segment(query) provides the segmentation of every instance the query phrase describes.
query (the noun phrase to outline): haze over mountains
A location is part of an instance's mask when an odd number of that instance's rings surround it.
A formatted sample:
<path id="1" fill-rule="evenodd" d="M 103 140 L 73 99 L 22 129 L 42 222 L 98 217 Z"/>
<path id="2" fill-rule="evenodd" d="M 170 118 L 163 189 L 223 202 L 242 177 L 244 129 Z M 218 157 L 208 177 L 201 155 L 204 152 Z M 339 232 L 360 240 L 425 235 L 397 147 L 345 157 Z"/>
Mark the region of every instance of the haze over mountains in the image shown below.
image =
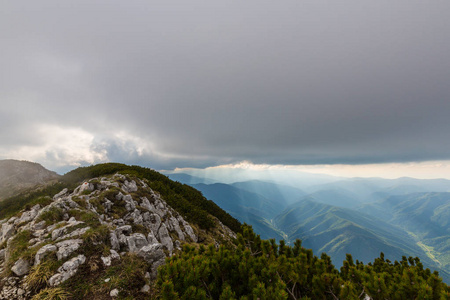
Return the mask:
<path id="1" fill-rule="evenodd" d="M 425 180 L 410 178 L 389 179 L 375 178 L 353 178 L 323 177 L 323 182 L 318 184 L 301 182 L 296 186 L 258 180 L 252 180 L 230 183 L 219 183 L 215 180 L 176 173 L 168 174 L 169 178 L 191 185 L 202 192 L 205 197 L 212 200 L 236 218 L 253 226 L 254 230 L 264 238 L 284 239 L 288 244 L 300 238 L 306 248 L 311 248 L 316 253 L 326 252 L 332 259 L 335 265 L 340 266 L 347 253 L 352 253 L 354 258 L 367 263 L 379 256 L 380 252 L 384 253 L 386 258 L 393 261 L 403 256 L 419 256 L 426 266 L 438 270 L 447 283 L 450 279 L 450 181 L 445 179 Z"/>
<path id="2" fill-rule="evenodd" d="M 43 167 L 40 164 L 26 161 L 10 160 L 0 160 L 0 201 L 21 191 L 35 187 L 35 186 L 44 184 L 48 182 L 59 178 L 60 176 L 54 172 L 48 170 Z"/>

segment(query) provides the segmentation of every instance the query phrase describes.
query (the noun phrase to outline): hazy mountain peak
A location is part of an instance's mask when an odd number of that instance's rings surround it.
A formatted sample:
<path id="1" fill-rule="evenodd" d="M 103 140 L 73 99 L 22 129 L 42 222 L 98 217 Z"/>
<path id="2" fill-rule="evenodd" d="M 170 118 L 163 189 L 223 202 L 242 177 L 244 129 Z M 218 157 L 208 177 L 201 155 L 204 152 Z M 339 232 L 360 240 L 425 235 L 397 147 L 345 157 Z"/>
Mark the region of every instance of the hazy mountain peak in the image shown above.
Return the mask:
<path id="1" fill-rule="evenodd" d="M 8 159 L 6 160 L 0 160 L 0 200 L 11 196 L 23 190 L 35 187 L 36 185 L 40 185 L 59 178 L 61 176 L 56 173 L 45 168 L 40 164 L 32 162 Z"/>

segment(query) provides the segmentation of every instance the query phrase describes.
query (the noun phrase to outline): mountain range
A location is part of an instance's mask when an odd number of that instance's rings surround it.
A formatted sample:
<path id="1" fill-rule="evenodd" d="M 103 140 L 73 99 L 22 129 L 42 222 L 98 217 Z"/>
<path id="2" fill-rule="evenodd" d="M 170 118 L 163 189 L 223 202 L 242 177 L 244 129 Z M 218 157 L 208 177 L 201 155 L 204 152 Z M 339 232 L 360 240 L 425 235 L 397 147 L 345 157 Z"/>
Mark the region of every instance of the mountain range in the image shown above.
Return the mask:
<path id="1" fill-rule="evenodd" d="M 343 179 L 321 184 L 299 184 L 302 188 L 259 180 L 239 182 L 229 184 L 219 183 L 210 184 L 200 183 L 191 185 L 201 191 L 205 197 L 212 200 L 240 221 L 250 224 L 261 237 L 268 239 L 285 240 L 287 244 L 291 244 L 297 239 L 302 239 L 304 247 L 309 247 L 316 253 L 326 252 L 335 264 L 340 267 L 348 252 L 356 259 L 369 263 L 382 252 L 387 259 L 394 260 L 404 256 L 418 256 L 428 268 L 439 270 L 445 281 L 450 283 L 450 192 L 450 181 L 442 179 L 432 180 L 424 180 L 409 178 L 401 178 L 393 180 L 377 178 L 357 178 Z M 184 178 L 190 178 L 185 173 Z"/>

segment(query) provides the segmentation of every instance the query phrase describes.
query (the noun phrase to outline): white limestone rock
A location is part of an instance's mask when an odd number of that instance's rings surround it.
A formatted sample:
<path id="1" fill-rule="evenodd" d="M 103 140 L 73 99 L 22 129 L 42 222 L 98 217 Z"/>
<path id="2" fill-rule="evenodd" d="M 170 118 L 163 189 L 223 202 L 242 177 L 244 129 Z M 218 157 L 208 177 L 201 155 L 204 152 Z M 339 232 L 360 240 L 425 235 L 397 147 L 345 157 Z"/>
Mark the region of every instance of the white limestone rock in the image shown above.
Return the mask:
<path id="1" fill-rule="evenodd" d="M 105 200 L 103 204 L 103 206 L 105 210 L 106 214 L 107 213 L 112 210 L 112 206 L 115 204 L 113 202 L 105 198 Z"/>
<path id="2" fill-rule="evenodd" d="M 3 242 L 7 240 L 14 235 L 16 231 L 15 229 L 15 225 L 8 222 L 2 225 L 1 234 L 1 242 Z"/>
<path id="3" fill-rule="evenodd" d="M 64 259 L 71 255 L 72 253 L 78 249 L 83 242 L 83 240 L 81 239 L 75 239 L 71 240 L 67 240 L 57 243 L 56 246 L 58 247 L 57 256 L 58 260 Z"/>
<path id="4" fill-rule="evenodd" d="M 177 232 L 178 236 L 181 241 L 185 241 L 185 237 L 184 234 L 181 229 L 179 225 L 179 224 L 178 220 L 174 217 L 172 216 L 169 220 L 170 224 L 171 224 L 173 229 Z"/>
<path id="5" fill-rule="evenodd" d="M 132 226 L 130 225 L 122 225 L 124 226 L 117 227 L 115 231 L 117 235 L 124 234 L 131 234 L 132 232 Z"/>
<path id="6" fill-rule="evenodd" d="M 127 238 L 127 243 L 129 251 L 129 252 L 136 253 L 143 247 L 149 244 L 144 234 L 140 233 L 135 233 L 128 237 Z"/>
<path id="7" fill-rule="evenodd" d="M 107 267 L 111 266 L 112 260 L 119 259 L 120 261 L 120 256 L 115 250 L 111 249 L 110 252 L 111 254 L 109 256 L 103 257 L 102 255 L 101 259 L 103 263 L 104 266 Z"/>
<path id="8" fill-rule="evenodd" d="M 155 208 L 146 197 L 142 197 L 144 198 L 141 198 L 141 202 L 140 206 L 148 210 L 153 212 L 154 210 L 155 212 Z"/>
<path id="9" fill-rule="evenodd" d="M 67 194 L 68 190 L 69 189 L 65 188 L 64 189 L 55 195 L 53 196 L 53 200 L 56 200 Z"/>
<path id="10" fill-rule="evenodd" d="M 58 285 L 65 281 L 76 274 L 78 267 L 86 261 L 86 257 L 83 255 L 77 255 L 79 256 L 73 258 L 66 262 L 59 268 L 58 269 L 58 273 L 52 276 L 49 280 L 49 285 L 53 287 Z"/>
<path id="11" fill-rule="evenodd" d="M 120 248 L 120 246 L 118 238 L 115 232 L 116 231 L 110 231 L 110 238 L 111 248 L 115 250 L 119 250 Z"/>
<path id="12" fill-rule="evenodd" d="M 184 228 L 184 232 L 190 237 L 193 242 L 198 242 L 198 238 L 191 226 L 190 226 L 188 222 L 186 222 L 180 215 L 178 218 L 178 221 L 182 224 Z"/>
<path id="13" fill-rule="evenodd" d="M 127 193 L 136 192 L 138 189 L 135 181 L 133 180 L 130 182 L 126 180 L 125 179 L 124 185 L 123 183 L 122 190 L 123 190 Z"/>
<path id="14" fill-rule="evenodd" d="M 2 262 L 6 259 L 5 258 L 6 249 L 1 249 L 0 252 L 0 262 Z"/>
<path id="15" fill-rule="evenodd" d="M 46 222 L 44 219 L 43 221 L 41 221 L 37 223 L 33 224 L 32 229 L 33 231 L 37 231 L 41 230 L 45 228 Z"/>
<path id="16" fill-rule="evenodd" d="M 159 229 L 161 225 L 161 219 L 159 215 L 157 214 L 150 214 L 148 218 L 150 220 L 144 223 L 145 224 L 150 228 L 152 232 L 157 233 L 158 233 Z"/>
<path id="17" fill-rule="evenodd" d="M 118 297 L 119 293 L 119 290 L 118 289 L 114 289 L 110 291 L 110 296 L 113 297 Z"/>
<path id="18" fill-rule="evenodd" d="M 35 256 L 35 261 L 34 263 L 35 265 L 39 265 L 41 261 L 49 252 L 53 252 L 57 251 L 57 247 L 55 245 L 49 244 L 40 248 L 37 252 Z"/>
<path id="19" fill-rule="evenodd" d="M 125 207 L 127 211 L 134 211 L 136 209 L 136 205 L 131 195 L 124 195 L 122 199 L 122 200 L 126 202 Z"/>
<path id="20" fill-rule="evenodd" d="M 15 221 L 15 224 L 19 225 L 30 222 L 31 221 L 36 217 L 39 211 L 40 207 L 40 205 L 38 204 L 34 206 L 28 211 L 24 211 L 26 212 L 22 213 L 21 217 Z"/>
<path id="21" fill-rule="evenodd" d="M 147 240 L 150 244 L 159 243 L 159 242 L 153 232 L 152 233 L 151 229 L 147 236 Z"/>
<path id="22" fill-rule="evenodd" d="M 164 223 L 163 223 L 160 228 L 158 232 L 158 235 L 160 243 L 169 250 L 170 255 L 171 254 L 173 250 L 173 242 L 166 227 Z"/>
<path id="23" fill-rule="evenodd" d="M 119 201 L 123 199 L 124 195 L 120 192 L 115 196 L 116 200 L 118 200 Z"/>
<path id="24" fill-rule="evenodd" d="M 21 258 L 11 267 L 11 271 L 16 275 L 18 276 L 22 276 L 28 273 L 30 269 L 30 264 L 28 260 Z"/>
<path id="25" fill-rule="evenodd" d="M 54 240 L 54 241 L 66 234 L 69 230 L 69 228 L 85 223 L 81 221 L 76 221 L 74 222 L 68 222 L 68 224 L 67 225 L 57 229 L 53 230 L 52 235 L 52 240 Z"/>
<path id="26" fill-rule="evenodd" d="M 142 247 L 137 254 L 138 256 L 142 257 L 145 261 L 151 265 L 151 272 L 150 277 L 151 279 L 155 279 L 157 274 L 157 271 L 158 267 L 165 263 L 165 254 L 163 250 L 163 245 L 159 243 L 155 243 Z"/>
<path id="27" fill-rule="evenodd" d="M 85 191 L 92 191 L 94 190 L 94 186 L 93 184 L 88 182 L 84 182 L 83 184 L 76 189 L 76 194 L 78 195 Z"/>
<path id="28" fill-rule="evenodd" d="M 60 237 L 55 240 L 57 241 L 65 239 L 71 239 L 76 237 L 80 237 L 88 231 L 91 227 L 82 227 L 84 228 L 79 228 L 70 233 Z"/>

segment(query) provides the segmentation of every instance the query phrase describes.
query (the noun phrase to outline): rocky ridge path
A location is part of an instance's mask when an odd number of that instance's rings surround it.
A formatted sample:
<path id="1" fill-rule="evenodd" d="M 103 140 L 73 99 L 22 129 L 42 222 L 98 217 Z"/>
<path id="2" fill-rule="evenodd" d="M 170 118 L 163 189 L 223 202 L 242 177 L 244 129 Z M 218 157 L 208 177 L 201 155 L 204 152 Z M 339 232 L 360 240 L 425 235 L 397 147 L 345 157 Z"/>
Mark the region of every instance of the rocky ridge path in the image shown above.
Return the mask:
<path id="1" fill-rule="evenodd" d="M 143 260 L 148 266 L 146 275 L 141 288 L 143 294 L 150 290 L 149 284 L 157 277 L 157 268 L 165 262 L 165 258 L 179 252 L 184 243 L 199 243 L 201 230 L 190 224 L 164 201 L 159 194 L 151 189 L 145 181 L 119 174 L 107 177 L 95 178 L 84 182 L 70 193 L 66 188 L 50 199 L 42 199 L 42 204 L 38 204 L 13 217 L 0 221 L 0 269 L 2 276 L 0 283 L 0 299 L 29 299 L 34 295 L 56 288 L 76 275 L 79 269 L 88 265 L 94 270 L 105 270 L 118 263 L 125 257 L 132 255 Z M 226 239 L 230 241 L 236 237 L 234 233 L 216 219 L 218 238 L 212 238 L 217 246 Z M 111 283 L 105 291 L 111 298 L 117 297 L 121 291 Z M 43 277 L 42 269 L 47 273 Z"/>

